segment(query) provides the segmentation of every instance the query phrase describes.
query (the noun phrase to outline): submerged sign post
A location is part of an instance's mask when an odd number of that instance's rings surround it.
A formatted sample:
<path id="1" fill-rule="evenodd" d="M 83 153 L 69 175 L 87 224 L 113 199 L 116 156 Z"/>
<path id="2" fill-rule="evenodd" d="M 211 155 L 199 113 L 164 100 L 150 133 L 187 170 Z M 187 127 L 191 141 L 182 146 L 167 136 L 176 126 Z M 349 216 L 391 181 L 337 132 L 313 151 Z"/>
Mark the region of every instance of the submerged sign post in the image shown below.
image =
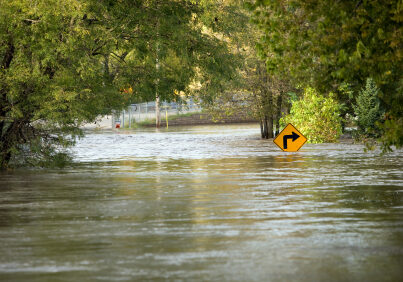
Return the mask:
<path id="1" fill-rule="evenodd" d="M 274 143 L 284 151 L 291 152 L 295 152 L 299 150 L 305 143 L 308 139 L 300 133 L 293 125 L 289 123 L 273 141 Z"/>

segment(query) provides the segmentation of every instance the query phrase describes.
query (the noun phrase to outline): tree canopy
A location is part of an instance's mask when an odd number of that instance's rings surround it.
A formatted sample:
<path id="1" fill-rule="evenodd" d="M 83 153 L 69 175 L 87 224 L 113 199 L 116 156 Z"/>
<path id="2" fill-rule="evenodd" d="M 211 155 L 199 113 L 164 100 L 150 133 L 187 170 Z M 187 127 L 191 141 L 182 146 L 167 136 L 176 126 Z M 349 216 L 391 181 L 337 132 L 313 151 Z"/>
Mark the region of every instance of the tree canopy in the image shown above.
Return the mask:
<path id="1" fill-rule="evenodd" d="M 0 97 L 1 167 L 6 167 L 12 158 L 20 158 L 25 154 L 33 161 L 49 155 L 50 144 L 64 145 L 72 140 L 69 136 L 80 133 L 79 126 L 84 123 L 93 121 L 98 115 L 110 113 L 114 109 L 119 109 L 135 100 L 152 100 L 157 93 L 163 100 L 175 100 L 178 92 L 187 89 L 196 78 L 202 82 L 205 88 L 218 87 L 224 78 L 229 79 L 232 71 L 230 54 L 224 41 L 204 32 L 205 9 L 202 3 L 184 0 L 156 1 L 70 0 L 66 1 L 46 0 L 34 1 L 20 0 L 12 1 L 0 0 Z M 39 144 L 43 144 L 37 151 L 32 149 Z"/>
<path id="2" fill-rule="evenodd" d="M 254 12 L 253 21 L 264 33 L 258 45 L 267 63 L 268 70 L 273 73 L 279 73 L 290 78 L 296 86 L 313 87 L 324 93 L 335 91 L 339 94 L 339 98 L 343 103 L 347 100 L 338 89 L 345 84 L 349 84 L 356 93 L 363 87 L 367 78 L 372 78 L 380 89 L 380 97 L 389 114 L 388 118 L 392 123 L 401 124 L 403 108 L 402 80 L 403 66 L 402 60 L 403 16 L 403 6 L 401 1 L 396 0 L 374 1 L 303 1 L 299 0 L 281 1 L 275 0 L 271 1 L 257 0 L 248 2 L 248 7 Z M 398 147 L 403 144 L 398 142 Z"/>
<path id="3" fill-rule="evenodd" d="M 103 79 L 104 69 L 97 54 L 98 27 L 94 25 L 84 17 L 87 6 L 79 1 L 2 1 L 0 3 L 0 58 L 1 62 L 0 75 L 0 116 L 1 148 L 0 165 L 3 167 L 7 165 L 12 156 L 25 151 L 26 147 L 41 139 L 46 144 L 50 140 L 63 142 L 61 137 L 66 133 L 77 133 L 77 128 L 80 124 L 94 120 L 98 114 L 105 113 L 112 108 L 119 106 L 119 93 L 110 90 L 111 84 Z"/>
<path id="4" fill-rule="evenodd" d="M 340 109 L 354 113 L 353 103 L 368 77 L 374 80 L 380 101 L 379 109 L 385 110 L 377 128 L 381 129 L 381 139 L 386 148 L 403 145 L 402 126 L 403 120 L 402 35 L 403 5 L 400 0 L 370 1 L 346 1 L 258 0 L 254 1 L 206 0 L 68 0 L 64 1 L 50 0 L 0 0 L 0 167 L 7 167 L 11 161 L 36 162 L 54 157 L 60 159 L 62 147 L 71 143 L 76 135 L 81 135 L 80 125 L 94 121 L 96 117 L 122 108 L 133 102 L 150 101 L 159 98 L 170 101 L 180 99 L 178 93 L 195 94 L 207 105 L 221 105 L 229 103 L 238 108 L 246 108 L 266 126 L 266 138 L 273 135 L 273 123 L 278 123 L 281 114 L 288 111 L 287 95 L 289 91 L 312 87 L 320 93 L 336 93 L 338 101 L 346 105 Z"/>

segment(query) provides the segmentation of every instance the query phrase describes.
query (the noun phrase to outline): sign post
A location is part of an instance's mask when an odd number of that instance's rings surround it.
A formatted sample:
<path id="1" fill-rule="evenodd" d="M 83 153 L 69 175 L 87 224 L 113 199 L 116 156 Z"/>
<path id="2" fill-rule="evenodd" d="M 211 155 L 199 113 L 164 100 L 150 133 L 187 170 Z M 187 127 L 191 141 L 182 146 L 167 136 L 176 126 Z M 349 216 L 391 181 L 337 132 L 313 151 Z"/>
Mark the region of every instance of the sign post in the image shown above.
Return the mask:
<path id="1" fill-rule="evenodd" d="M 299 150 L 305 143 L 308 139 L 300 133 L 293 125 L 289 123 L 273 141 L 278 147 L 284 151 L 291 152 L 295 152 Z"/>

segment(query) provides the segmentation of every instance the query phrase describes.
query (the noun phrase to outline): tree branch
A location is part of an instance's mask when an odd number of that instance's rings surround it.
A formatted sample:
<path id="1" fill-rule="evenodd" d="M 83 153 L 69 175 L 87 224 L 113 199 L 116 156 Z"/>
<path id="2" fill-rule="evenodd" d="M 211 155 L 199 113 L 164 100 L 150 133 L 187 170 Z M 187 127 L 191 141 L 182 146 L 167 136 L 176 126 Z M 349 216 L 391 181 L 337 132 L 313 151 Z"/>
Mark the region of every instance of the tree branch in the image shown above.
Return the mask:
<path id="1" fill-rule="evenodd" d="M 8 46 L 2 61 L 1 66 L 2 69 L 8 69 L 14 56 L 15 49 L 12 38 L 11 39 L 11 35 L 10 37 L 7 44 Z"/>
<path id="2" fill-rule="evenodd" d="M 41 20 L 27 19 L 22 20 L 26 23 L 30 24 L 37 23 L 41 22 Z"/>

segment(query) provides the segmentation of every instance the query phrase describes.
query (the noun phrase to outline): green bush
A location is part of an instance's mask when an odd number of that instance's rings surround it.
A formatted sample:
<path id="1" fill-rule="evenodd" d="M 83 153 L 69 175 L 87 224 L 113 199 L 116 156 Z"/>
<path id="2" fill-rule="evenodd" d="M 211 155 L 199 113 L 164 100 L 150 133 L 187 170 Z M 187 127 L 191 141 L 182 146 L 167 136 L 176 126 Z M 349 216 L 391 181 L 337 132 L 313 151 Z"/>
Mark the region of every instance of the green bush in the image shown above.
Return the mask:
<path id="1" fill-rule="evenodd" d="M 379 121 L 378 125 L 381 129 L 383 133 L 380 139 L 382 146 L 382 150 L 384 153 L 392 150 L 392 146 L 394 146 L 398 149 L 403 147 L 403 77 L 397 85 L 396 91 L 397 95 L 393 99 L 393 109 L 390 109 L 385 115 L 385 121 L 381 123 Z"/>
<path id="2" fill-rule="evenodd" d="M 70 147 L 73 143 L 74 145 L 74 140 L 69 140 L 55 137 L 50 140 L 41 139 L 41 138 L 32 139 L 29 143 L 21 145 L 19 148 L 13 148 L 12 158 L 10 162 L 10 167 L 22 167 L 26 166 L 39 167 L 58 168 L 62 168 L 72 164 L 73 160 L 71 153 L 68 152 L 67 147 L 70 143 Z"/>
<path id="3" fill-rule="evenodd" d="M 366 87 L 362 89 L 356 99 L 356 104 L 353 106 L 356 117 L 356 122 L 358 127 L 358 131 L 359 135 L 370 137 L 379 137 L 380 131 L 376 124 L 380 120 L 384 113 L 380 106 L 380 101 L 378 97 L 379 91 L 375 83 L 372 78 L 368 78 L 366 82 Z"/>
<path id="4" fill-rule="evenodd" d="M 316 90 L 311 88 L 306 88 L 302 99 L 294 102 L 291 107 L 290 114 L 281 119 L 282 124 L 292 123 L 311 143 L 336 142 L 341 134 L 342 130 L 340 113 L 341 109 L 341 105 L 334 99 L 331 93 L 328 98 L 318 94 Z"/>
<path id="5" fill-rule="evenodd" d="M 380 139 L 379 139 L 382 143 L 382 149 L 383 153 L 389 152 L 392 151 L 391 145 L 392 146 L 396 146 L 397 149 L 401 148 L 403 143 L 403 119 L 402 117 L 396 118 L 392 118 L 385 120 L 385 121 L 381 126 L 384 132 Z"/>

